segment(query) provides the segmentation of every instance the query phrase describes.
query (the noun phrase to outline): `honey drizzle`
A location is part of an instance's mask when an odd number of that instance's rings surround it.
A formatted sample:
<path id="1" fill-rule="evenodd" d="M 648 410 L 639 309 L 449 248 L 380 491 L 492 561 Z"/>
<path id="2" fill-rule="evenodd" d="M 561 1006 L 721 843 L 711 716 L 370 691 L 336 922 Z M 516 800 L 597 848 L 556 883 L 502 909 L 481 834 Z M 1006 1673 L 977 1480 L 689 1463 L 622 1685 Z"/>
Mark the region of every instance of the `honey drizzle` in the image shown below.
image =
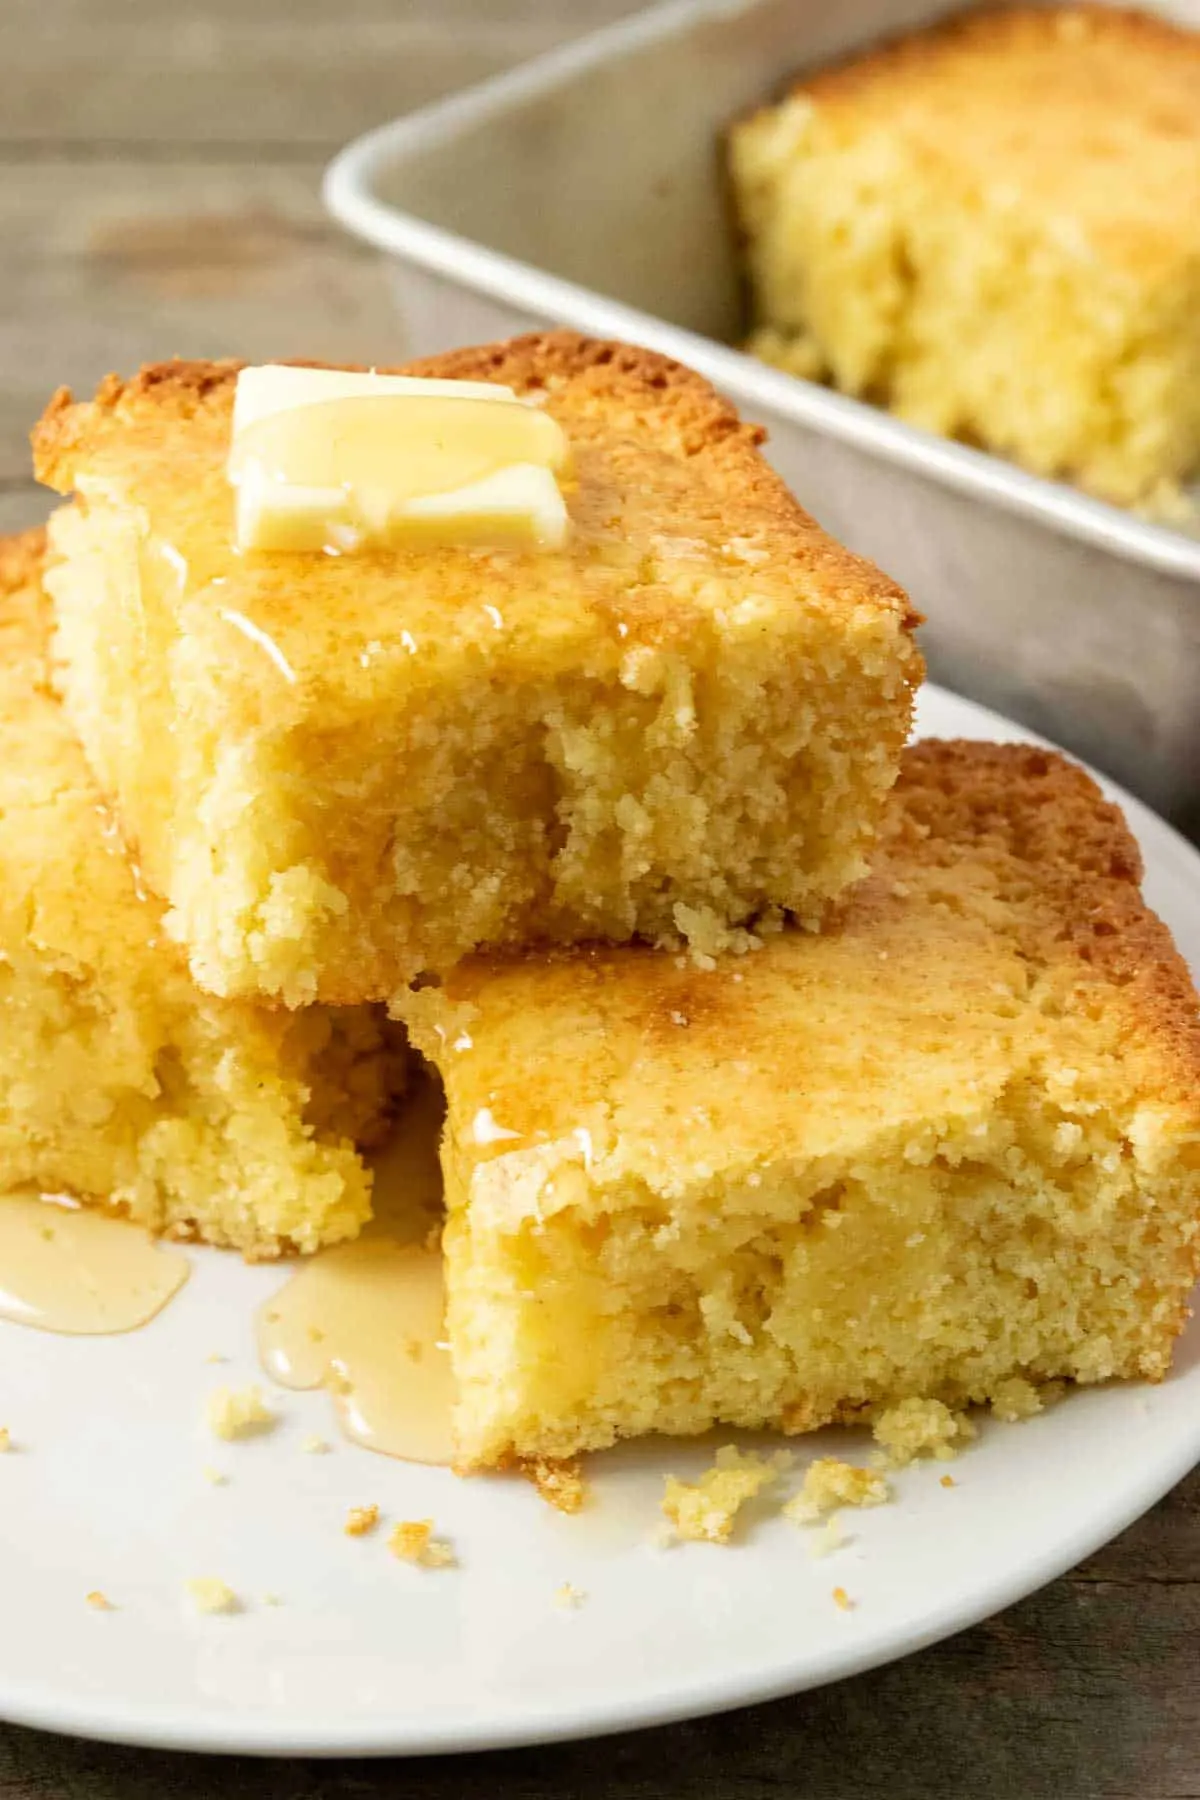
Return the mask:
<path id="1" fill-rule="evenodd" d="M 307 1260 L 257 1315 L 259 1356 L 269 1377 L 292 1389 L 329 1388 L 341 1431 L 354 1442 L 395 1458 L 429 1464 L 448 1464 L 452 1459 L 451 1417 L 455 1388 L 444 1333 L 444 1292 L 440 1253 L 425 1246 L 440 1217 L 441 1185 L 436 1146 L 443 1102 L 433 1082 L 425 1082 L 409 1096 L 391 1143 L 375 1164 L 375 1219 L 357 1241 L 321 1252 Z"/>
<path id="2" fill-rule="evenodd" d="M 0 1196 L 0 1319 L 64 1335 L 108 1335 L 133 1331 L 157 1315 L 188 1278 L 191 1266 L 181 1253 L 163 1248 L 141 1227 L 84 1207 L 66 1196 L 16 1193 Z"/>

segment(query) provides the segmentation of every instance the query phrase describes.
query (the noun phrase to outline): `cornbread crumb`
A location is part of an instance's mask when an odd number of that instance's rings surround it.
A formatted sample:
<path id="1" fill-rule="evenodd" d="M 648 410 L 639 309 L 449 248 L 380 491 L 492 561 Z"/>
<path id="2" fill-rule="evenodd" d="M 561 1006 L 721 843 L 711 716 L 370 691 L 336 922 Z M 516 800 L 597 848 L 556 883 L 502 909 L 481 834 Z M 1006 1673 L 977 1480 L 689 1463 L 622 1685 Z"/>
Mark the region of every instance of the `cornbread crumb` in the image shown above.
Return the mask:
<path id="1" fill-rule="evenodd" d="M 564 1460 L 538 1459 L 523 1465 L 523 1471 L 532 1482 L 543 1500 L 560 1512 L 570 1515 L 578 1513 L 585 1503 L 587 1490 L 580 1462 L 576 1457 Z"/>
<path id="2" fill-rule="evenodd" d="M 782 1509 L 783 1515 L 795 1524 L 812 1525 L 842 1506 L 871 1507 L 885 1504 L 891 1497 L 890 1487 L 883 1475 L 872 1469 L 856 1466 L 834 1458 L 821 1458 L 813 1462 L 806 1472 L 802 1488 Z"/>
<path id="3" fill-rule="evenodd" d="M 1001 1420 L 1012 1422 L 1032 1417 L 1043 1411 L 1044 1403 L 1038 1388 L 1024 1378 L 1016 1377 L 998 1384 L 989 1397 L 992 1414 Z"/>
<path id="4" fill-rule="evenodd" d="M 183 1586 L 195 1610 L 203 1614 L 230 1614 L 242 1610 L 242 1604 L 235 1592 L 222 1579 L 210 1577 L 189 1579 Z"/>
<path id="5" fill-rule="evenodd" d="M 10 1428 L 6 1426 L 0 1428 L 0 1454 L 9 1452 L 12 1448 L 12 1442 Z"/>
<path id="6" fill-rule="evenodd" d="M 229 1360 L 222 1352 L 214 1351 L 208 1354 L 205 1359 L 206 1363 L 211 1364 L 223 1364 Z"/>
<path id="7" fill-rule="evenodd" d="M 587 1598 L 586 1592 L 568 1583 L 564 1583 L 555 1591 L 554 1602 L 558 1608 L 566 1610 L 576 1609 L 582 1606 Z"/>
<path id="8" fill-rule="evenodd" d="M 203 1477 L 207 1483 L 214 1486 L 227 1485 L 228 1478 L 225 1473 L 211 1466 L 206 1465 L 202 1470 Z"/>
<path id="9" fill-rule="evenodd" d="M 849 1541 L 843 1530 L 839 1516 L 835 1513 L 828 1518 L 820 1528 L 808 1533 L 808 1546 L 810 1554 L 815 1558 L 822 1558 L 842 1547 Z"/>
<path id="10" fill-rule="evenodd" d="M 388 1541 L 388 1548 L 398 1559 L 429 1568 L 450 1567 L 455 1565 L 456 1559 L 452 1546 L 446 1541 L 432 1537 L 433 1520 L 428 1519 L 419 1521 L 401 1521 L 395 1527 Z"/>
<path id="11" fill-rule="evenodd" d="M 962 1447 L 977 1436 L 976 1427 L 964 1412 L 954 1412 L 940 1400 L 909 1398 L 883 1410 L 873 1423 L 873 1436 L 884 1452 L 889 1466 L 899 1468 L 925 1455 L 946 1461 L 957 1455 Z"/>
<path id="12" fill-rule="evenodd" d="M 856 1603 L 851 1600 L 844 1587 L 838 1586 L 832 1590 L 832 1598 L 836 1606 L 843 1611 L 852 1611 Z"/>
<path id="13" fill-rule="evenodd" d="M 262 1604 L 269 1607 L 277 1607 L 283 1604 L 281 1596 L 273 1592 L 267 1592 L 262 1595 Z"/>
<path id="14" fill-rule="evenodd" d="M 328 1453 L 331 1447 L 327 1441 L 316 1434 L 310 1434 L 303 1439 L 300 1446 L 303 1453 L 316 1455 Z"/>
<path id="15" fill-rule="evenodd" d="M 731 1444 L 718 1450 L 713 1466 L 691 1485 L 673 1476 L 666 1477 L 662 1509 L 676 1538 L 722 1544 L 730 1542 L 739 1510 L 777 1479 L 781 1468 L 777 1457 L 763 1458 L 752 1452 L 744 1453 Z"/>
<path id="16" fill-rule="evenodd" d="M 349 1508 L 344 1527 L 345 1536 L 357 1537 L 363 1536 L 373 1531 L 378 1525 L 380 1516 L 379 1507 L 374 1504 L 363 1506 Z"/>
<path id="17" fill-rule="evenodd" d="M 948 1489 L 953 1488 L 957 1485 L 953 1477 L 948 1474 L 945 1474 L 940 1477 L 940 1485 L 944 1488 Z"/>
<path id="18" fill-rule="evenodd" d="M 107 1611 L 116 1610 L 113 1604 L 101 1590 L 92 1590 L 85 1597 L 86 1604 L 95 1611 Z"/>
<path id="19" fill-rule="evenodd" d="M 211 1393 L 206 1401 L 205 1416 L 210 1429 L 219 1439 L 230 1440 L 260 1434 L 273 1427 L 277 1421 L 277 1416 L 264 1402 L 261 1390 L 256 1384 L 243 1389 L 218 1388 Z"/>

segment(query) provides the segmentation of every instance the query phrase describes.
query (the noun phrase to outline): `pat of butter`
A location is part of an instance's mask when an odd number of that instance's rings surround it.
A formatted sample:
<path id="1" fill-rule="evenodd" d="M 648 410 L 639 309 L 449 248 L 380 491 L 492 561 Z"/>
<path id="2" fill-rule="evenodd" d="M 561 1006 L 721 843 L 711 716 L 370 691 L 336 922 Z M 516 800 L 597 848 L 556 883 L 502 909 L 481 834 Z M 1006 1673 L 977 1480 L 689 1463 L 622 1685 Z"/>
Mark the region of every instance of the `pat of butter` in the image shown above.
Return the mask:
<path id="1" fill-rule="evenodd" d="M 550 414 L 524 403 L 508 388 L 488 383 L 444 381 L 268 366 L 242 371 L 237 385 L 229 475 L 237 490 L 237 543 L 242 550 L 343 552 L 361 547 L 455 545 L 555 549 L 565 544 L 570 523 L 556 476 L 570 460 L 565 435 Z"/>

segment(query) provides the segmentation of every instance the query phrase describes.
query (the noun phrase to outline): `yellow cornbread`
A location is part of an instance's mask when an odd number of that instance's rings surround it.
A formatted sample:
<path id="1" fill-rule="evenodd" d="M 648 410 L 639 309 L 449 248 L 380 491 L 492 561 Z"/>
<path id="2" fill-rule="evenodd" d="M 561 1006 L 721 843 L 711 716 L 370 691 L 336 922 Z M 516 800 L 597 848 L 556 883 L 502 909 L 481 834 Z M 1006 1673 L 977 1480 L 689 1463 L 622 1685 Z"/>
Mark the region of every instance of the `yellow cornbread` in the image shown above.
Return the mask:
<path id="1" fill-rule="evenodd" d="M 461 1396 L 456 1427 L 464 1467 L 575 1453 L 634 1433 L 700 1433 L 715 1422 L 796 1432 L 921 1400 L 952 1408 L 1010 1392 L 1012 1379 L 1162 1377 L 1200 1259 L 1200 1026 L 1192 983 L 1165 930 L 1139 897 L 1139 854 L 1119 815 L 1080 769 L 1034 747 L 925 743 L 907 751 L 872 873 L 822 936 L 789 931 L 707 973 L 653 949 L 618 948 L 470 962 L 413 1000 L 414 1031 L 445 1077 L 448 1325 Z"/>
<path id="2" fill-rule="evenodd" d="M 0 543 L 0 1192 L 29 1184 L 118 1208 L 153 1229 L 191 1235 L 265 1257 L 290 1244 L 305 1250 L 354 1234 L 370 1212 L 370 1179 L 350 1140 L 369 1141 L 380 1129 L 395 1068 L 376 1021 L 366 1009 L 292 1014 L 210 999 L 195 990 L 179 952 L 161 934 L 161 906 L 142 892 L 60 705 L 49 689 L 48 608 L 40 588 L 42 533 Z"/>
<path id="3" fill-rule="evenodd" d="M 409 373 L 496 381 L 540 398 L 568 434 L 573 474 L 564 484 L 572 531 L 563 552 L 496 552 L 452 546 L 330 556 L 232 553 L 233 497 L 225 475 L 236 364 L 178 363 L 107 381 L 92 404 L 57 397 L 35 436 L 39 475 L 80 499 L 54 522 L 57 651 L 68 708 L 154 889 L 170 901 L 167 930 L 187 948 L 195 977 L 213 992 L 347 1003 L 388 996 L 423 971 L 446 968 L 474 946 L 682 932 L 710 943 L 770 907 L 796 908 L 808 921 L 859 872 L 898 759 L 920 670 L 904 594 L 832 541 L 799 509 L 758 453 L 759 439 L 698 376 L 647 352 L 556 333 L 412 364 Z"/>
<path id="4" fill-rule="evenodd" d="M 797 82 L 784 99 L 734 126 L 729 161 L 759 327 L 748 346 L 764 359 L 882 403 L 908 421 L 1006 453 L 1041 475 L 1070 478 L 1118 503 L 1170 503 L 1181 482 L 1200 467 L 1200 36 L 1159 18 L 1099 5 L 971 12 Z"/>

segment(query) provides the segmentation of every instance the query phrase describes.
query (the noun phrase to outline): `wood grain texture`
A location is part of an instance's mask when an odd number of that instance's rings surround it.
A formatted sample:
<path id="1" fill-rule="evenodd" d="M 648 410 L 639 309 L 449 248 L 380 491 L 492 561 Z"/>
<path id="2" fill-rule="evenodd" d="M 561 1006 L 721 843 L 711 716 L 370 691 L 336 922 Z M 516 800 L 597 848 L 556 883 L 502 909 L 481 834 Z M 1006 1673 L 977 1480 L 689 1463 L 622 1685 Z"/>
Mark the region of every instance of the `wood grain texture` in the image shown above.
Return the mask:
<path id="1" fill-rule="evenodd" d="M 390 358 L 403 353 L 381 265 L 323 219 L 316 185 L 326 156 L 365 127 L 633 8 L 633 0 L 192 0 L 4 0 L 0 27 L 0 532 L 43 518 L 50 501 L 28 478 L 27 430 L 58 382 L 88 390 L 105 372 L 174 353 Z M 0 1800 L 208 1800 L 219 1789 L 245 1800 L 453 1800 L 467 1792 L 508 1800 L 941 1800 L 1200 1800 L 1200 1475 L 1194 1475 L 1157 1509 L 1079 1571 L 989 1623 L 907 1661 L 820 1692 L 720 1718 L 593 1744 L 413 1763 L 220 1762 L 96 1746 L 0 1726 Z"/>
<path id="2" fill-rule="evenodd" d="M 29 150 L 121 143 L 148 147 L 188 144 L 199 149 L 233 145 L 274 146 L 279 153 L 334 150 L 353 135 L 455 87 L 474 81 L 592 26 L 635 9 L 636 0 L 327 0 L 197 0 L 173 8 L 153 0 L 6 0 L 0 11 L 0 67 L 4 72 L 0 143 Z"/>

